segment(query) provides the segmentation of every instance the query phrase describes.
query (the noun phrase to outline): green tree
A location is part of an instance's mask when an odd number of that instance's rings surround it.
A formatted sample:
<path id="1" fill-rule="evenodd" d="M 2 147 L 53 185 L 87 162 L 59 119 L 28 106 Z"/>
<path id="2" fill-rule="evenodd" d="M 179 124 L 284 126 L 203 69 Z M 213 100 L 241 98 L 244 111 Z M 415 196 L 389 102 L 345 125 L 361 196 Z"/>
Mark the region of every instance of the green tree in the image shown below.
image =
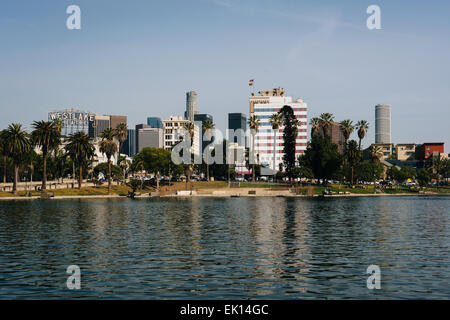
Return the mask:
<path id="1" fill-rule="evenodd" d="M 283 161 L 286 175 L 291 181 L 293 177 L 293 170 L 296 164 L 296 142 L 298 131 L 298 122 L 291 107 L 286 105 L 279 111 L 282 116 L 283 124 L 283 139 L 284 143 L 283 150 Z"/>
<path id="2" fill-rule="evenodd" d="M 33 124 L 33 130 L 31 134 L 33 144 L 41 148 L 43 160 L 43 170 L 42 185 L 41 190 L 45 192 L 47 188 L 47 166 L 48 154 L 54 150 L 58 149 L 61 143 L 61 127 L 56 123 L 52 121 L 34 121 Z"/>
<path id="3" fill-rule="evenodd" d="M 111 163 L 111 167 L 108 163 L 99 163 L 93 170 L 93 174 L 94 172 L 95 177 L 98 177 L 99 173 L 108 173 L 110 167 L 111 169 L 111 174 L 113 177 L 117 177 L 117 178 L 121 176 L 122 172 L 120 167 L 116 165 L 112 165 Z"/>
<path id="4" fill-rule="evenodd" d="M 359 148 L 361 151 L 361 143 L 365 136 L 369 128 L 369 123 L 365 120 L 361 120 L 357 122 L 356 126 L 357 132 L 359 139 Z"/>
<path id="5" fill-rule="evenodd" d="M 115 130 L 111 128 L 107 128 L 99 135 L 102 139 L 98 144 L 99 148 L 99 151 L 104 154 L 107 158 L 108 164 L 108 194 L 110 194 L 111 190 L 111 157 L 113 157 L 118 151 L 118 147 L 114 139 L 116 136 L 116 132 Z"/>
<path id="6" fill-rule="evenodd" d="M 311 137 L 312 137 L 319 132 L 320 128 L 320 118 L 316 117 L 315 117 L 310 120 L 311 130 Z"/>
<path id="7" fill-rule="evenodd" d="M 348 145 L 345 151 L 345 155 L 346 161 L 351 171 L 351 177 L 350 181 L 352 186 L 354 183 L 354 172 L 356 167 L 359 163 L 361 159 L 361 153 L 355 140 L 350 140 L 352 141 L 349 141 Z"/>
<path id="8" fill-rule="evenodd" d="M 78 184 L 78 188 L 81 189 L 83 176 L 82 174 L 83 170 L 83 166 L 85 166 L 87 161 L 90 161 L 94 156 L 95 152 L 95 148 L 90 137 L 81 131 L 76 133 L 71 134 L 68 138 L 68 143 L 65 147 L 65 149 L 72 160 L 74 164 L 78 165 L 79 171 Z"/>
<path id="9" fill-rule="evenodd" d="M 123 143 L 127 140 L 128 134 L 128 128 L 126 123 L 121 122 L 114 128 L 115 132 L 115 136 L 118 140 L 119 144 L 119 155 L 122 150 Z"/>
<path id="10" fill-rule="evenodd" d="M 22 128 L 21 124 L 10 124 L 6 130 L 5 137 L 7 141 L 6 150 L 8 156 L 12 159 L 14 166 L 14 172 L 13 193 L 17 195 L 17 186 L 19 171 L 19 166 L 24 155 L 31 151 L 31 143 L 29 135 Z"/>
<path id="11" fill-rule="evenodd" d="M 348 141 L 355 128 L 352 121 L 349 119 L 345 119 L 347 120 L 343 120 L 340 124 L 340 129 L 344 137 L 345 142 L 344 147 L 344 153 L 345 153 L 348 146 Z"/>
<path id="12" fill-rule="evenodd" d="M 381 176 L 383 172 L 383 168 L 381 164 L 367 160 L 360 163 L 357 168 L 357 172 L 358 178 L 364 181 L 374 181 L 377 179 L 381 178 Z"/>
<path id="13" fill-rule="evenodd" d="M 322 113 L 319 118 L 320 127 L 322 128 L 323 132 L 324 135 L 329 136 L 330 136 L 330 130 L 333 124 L 334 118 L 334 116 L 330 113 Z"/>
<path id="14" fill-rule="evenodd" d="M 148 172 L 154 174 L 157 184 L 157 188 L 159 191 L 159 182 L 161 175 L 170 175 L 171 152 L 168 150 L 157 148 L 144 148 L 140 153 L 143 161 L 144 169 Z"/>
<path id="15" fill-rule="evenodd" d="M 430 182 L 431 181 L 431 177 L 428 171 L 429 170 L 424 169 L 417 171 L 417 179 L 419 184 L 422 188 L 427 186 Z"/>
<path id="16" fill-rule="evenodd" d="M 332 178 L 338 171 L 342 162 L 342 157 L 339 152 L 338 147 L 335 143 L 332 142 L 330 136 L 314 135 L 311 140 L 304 155 L 303 154 L 302 160 L 312 171 L 315 178 L 322 179 L 324 185 L 327 185 L 328 180 Z"/>

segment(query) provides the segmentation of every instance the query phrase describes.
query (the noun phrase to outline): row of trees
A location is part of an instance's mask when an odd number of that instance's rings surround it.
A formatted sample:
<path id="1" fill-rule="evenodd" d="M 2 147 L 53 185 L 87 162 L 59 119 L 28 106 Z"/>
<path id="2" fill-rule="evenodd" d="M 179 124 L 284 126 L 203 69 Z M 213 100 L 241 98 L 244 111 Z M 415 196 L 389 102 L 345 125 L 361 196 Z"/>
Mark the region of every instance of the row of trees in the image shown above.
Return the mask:
<path id="1" fill-rule="evenodd" d="M 32 125 L 33 129 L 31 133 L 27 133 L 20 124 L 10 124 L 7 129 L 0 131 L 0 155 L 3 160 L 3 183 L 7 183 L 7 171 L 10 163 L 12 164 L 14 172 L 13 179 L 13 193 L 17 194 L 17 184 L 19 180 L 19 168 L 30 168 L 34 171 L 34 164 L 39 157 L 42 161 L 42 182 L 41 189 L 44 193 L 47 189 L 47 164 L 52 155 L 60 172 L 64 172 L 68 157 L 72 164 L 78 168 L 78 188 L 82 187 L 83 169 L 89 166 L 93 159 L 95 154 L 95 147 L 93 144 L 93 139 L 83 132 L 79 132 L 72 134 L 67 138 L 66 145 L 62 148 L 62 140 L 61 133 L 63 126 L 62 120 L 54 121 L 35 121 Z M 125 123 L 121 123 L 115 128 L 108 128 L 101 135 L 101 140 L 99 143 L 99 150 L 108 158 L 108 193 L 111 189 L 111 159 L 118 151 L 127 137 L 128 131 L 127 127 Z M 42 152 L 40 157 L 33 151 L 36 147 Z"/>

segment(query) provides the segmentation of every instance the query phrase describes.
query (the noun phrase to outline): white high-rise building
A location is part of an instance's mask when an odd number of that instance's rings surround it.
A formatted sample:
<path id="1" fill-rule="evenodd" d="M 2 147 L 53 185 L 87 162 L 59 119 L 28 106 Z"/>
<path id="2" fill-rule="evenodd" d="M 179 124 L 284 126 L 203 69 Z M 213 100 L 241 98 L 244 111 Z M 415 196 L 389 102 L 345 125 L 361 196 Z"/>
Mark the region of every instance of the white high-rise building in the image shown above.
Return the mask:
<path id="1" fill-rule="evenodd" d="M 183 124 L 190 121 L 181 117 L 176 116 L 172 116 L 167 120 L 163 120 L 164 140 L 164 149 L 171 150 L 176 144 L 180 142 L 180 138 L 182 137 L 182 132 Z M 192 145 L 194 154 L 200 154 L 200 144 L 199 142 L 200 130 L 199 126 L 194 124 L 194 132 L 193 143 Z"/>
<path id="2" fill-rule="evenodd" d="M 279 169 L 279 164 L 283 162 L 283 125 L 276 131 L 276 139 L 274 140 L 274 132 L 270 123 L 270 116 L 278 112 L 286 105 L 290 106 L 293 110 L 294 114 L 301 124 L 298 128 L 298 135 L 296 141 L 296 158 L 300 155 L 304 153 L 307 147 L 307 104 L 300 99 L 293 101 L 292 97 L 285 96 L 285 89 L 276 88 L 274 89 L 261 91 L 259 96 L 250 96 L 250 117 L 256 115 L 260 121 L 260 126 L 257 133 L 254 138 L 255 158 L 261 165 L 266 166 L 278 171 Z M 275 157 L 275 168 L 273 168 L 273 157 Z M 274 143 L 276 148 L 274 153 Z"/>

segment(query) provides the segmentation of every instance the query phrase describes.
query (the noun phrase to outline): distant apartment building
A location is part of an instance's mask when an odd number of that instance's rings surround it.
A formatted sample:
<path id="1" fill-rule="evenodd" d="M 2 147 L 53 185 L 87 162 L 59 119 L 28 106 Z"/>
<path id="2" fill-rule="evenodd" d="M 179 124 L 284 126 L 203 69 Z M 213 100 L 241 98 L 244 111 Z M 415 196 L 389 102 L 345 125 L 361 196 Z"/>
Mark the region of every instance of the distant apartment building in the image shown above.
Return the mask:
<path id="1" fill-rule="evenodd" d="M 378 146 L 380 149 L 382 153 L 381 161 L 382 160 L 392 159 L 395 151 L 394 144 L 387 143 L 387 144 L 374 143 L 372 146 Z M 370 152 L 370 148 L 367 149 L 367 152 Z M 370 154 L 367 154 L 367 157 L 370 157 Z"/>
<path id="2" fill-rule="evenodd" d="M 164 129 L 163 128 L 163 124 L 162 120 L 158 117 L 148 117 L 147 120 L 147 125 L 148 125 L 152 128 Z"/>
<path id="3" fill-rule="evenodd" d="M 213 116 L 209 114 L 195 114 L 194 117 L 194 122 L 201 122 L 201 126 L 203 127 L 203 124 L 207 121 L 211 121 L 213 124 Z M 207 146 L 212 142 L 210 141 L 199 141 L 199 145 L 200 143 L 202 146 L 202 150 L 205 150 L 206 146 Z M 201 129 L 202 131 L 202 128 Z"/>
<path id="4" fill-rule="evenodd" d="M 414 143 L 409 143 L 405 144 L 397 144 L 395 147 L 395 151 L 396 159 L 400 161 L 408 161 L 415 160 L 416 146 Z"/>
<path id="5" fill-rule="evenodd" d="M 256 115 L 260 120 L 260 126 L 258 131 L 254 138 L 254 147 L 255 145 L 254 155 L 259 163 L 265 166 L 269 166 L 275 170 L 279 170 L 279 164 L 283 162 L 283 128 L 278 129 L 276 133 L 276 138 L 274 141 L 274 132 L 270 123 L 270 116 L 278 112 L 286 105 L 290 106 L 293 110 L 294 114 L 299 121 L 298 134 L 296 141 L 296 158 L 305 152 L 307 145 L 307 104 L 300 99 L 293 101 L 292 97 L 286 97 L 284 88 L 276 88 L 274 89 L 261 91 L 259 96 L 252 95 L 249 99 L 250 105 L 250 117 Z M 273 160 L 275 156 L 275 168 L 273 168 Z M 274 155 L 274 143 L 276 148 Z"/>
<path id="6" fill-rule="evenodd" d="M 183 136 L 183 124 L 190 121 L 181 117 L 176 116 L 172 116 L 167 120 L 163 120 L 164 145 L 164 149 L 168 150 L 172 150 L 175 145 L 179 143 Z M 199 146 L 200 146 L 199 142 L 200 130 L 202 129 L 195 125 L 194 132 L 193 143 L 192 145 L 194 154 L 199 154 L 200 150 Z"/>
<path id="7" fill-rule="evenodd" d="M 124 123 L 127 124 L 127 116 L 114 115 L 110 115 L 110 124 L 111 128 L 116 128 L 120 123 Z"/>
<path id="8" fill-rule="evenodd" d="M 192 122 L 194 121 L 194 117 L 198 112 L 198 94 L 194 91 L 190 91 L 186 93 L 186 110 L 184 116 L 186 120 L 188 120 Z"/>
<path id="9" fill-rule="evenodd" d="M 143 149 L 148 147 L 153 148 L 163 148 L 163 130 L 156 128 L 152 128 L 148 125 L 144 124 L 136 125 L 136 151 L 139 152 Z"/>
<path id="10" fill-rule="evenodd" d="M 229 133 L 228 139 L 230 143 L 237 143 L 239 147 L 246 147 L 245 134 L 247 127 L 247 118 L 245 114 L 241 113 L 229 113 L 228 116 L 228 128 L 230 131 L 230 135 Z M 237 132 L 237 130 L 242 130 L 243 134 L 232 135 L 232 131 Z"/>
<path id="11" fill-rule="evenodd" d="M 90 122 L 89 124 L 89 128 L 88 133 L 89 131 L 89 137 L 94 138 L 95 138 L 99 137 L 102 132 L 106 129 L 111 127 L 111 125 L 110 116 L 101 116 L 97 115 L 94 117 L 94 121 Z"/>
<path id="12" fill-rule="evenodd" d="M 133 157 L 136 153 L 136 130 L 134 129 L 128 129 L 128 133 L 127 138 L 124 142 L 122 148 L 121 153 L 124 154 L 128 155 L 129 157 Z"/>
<path id="13" fill-rule="evenodd" d="M 444 142 L 438 142 L 432 143 L 428 142 L 430 143 L 423 143 L 423 144 L 416 147 L 416 159 L 419 160 L 427 160 L 434 156 L 444 154 Z"/>

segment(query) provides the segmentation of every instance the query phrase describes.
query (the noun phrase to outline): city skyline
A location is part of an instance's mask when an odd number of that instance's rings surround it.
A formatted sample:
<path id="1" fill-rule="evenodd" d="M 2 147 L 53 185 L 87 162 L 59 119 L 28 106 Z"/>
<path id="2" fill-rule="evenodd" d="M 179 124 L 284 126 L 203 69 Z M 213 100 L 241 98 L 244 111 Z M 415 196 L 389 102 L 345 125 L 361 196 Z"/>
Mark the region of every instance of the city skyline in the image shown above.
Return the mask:
<path id="1" fill-rule="evenodd" d="M 44 119 L 47 110 L 75 107 L 103 114 L 127 114 L 131 127 L 154 115 L 166 120 L 172 115 L 183 115 L 186 92 L 192 90 L 198 92 L 198 110 L 213 115 L 218 129 L 225 131 L 228 113 L 248 113 L 249 79 L 255 79 L 255 91 L 281 86 L 287 89 L 287 95 L 308 101 L 310 119 L 324 112 L 334 113 L 337 122 L 350 117 L 354 121 L 363 119 L 369 121 L 370 127 L 364 147 L 375 141 L 375 119 L 373 109 L 376 104 L 392 105 L 392 143 L 445 141 L 448 150 L 450 143 L 446 121 L 449 117 L 448 73 L 450 58 L 445 54 L 449 45 L 446 37 L 450 26 L 444 14 L 450 5 L 438 2 L 432 11 L 426 4 L 411 2 L 406 5 L 378 1 L 382 12 L 382 30 L 368 30 L 365 25 L 367 3 L 353 2 L 339 5 L 327 0 L 321 3 L 262 2 L 210 1 L 185 2 L 173 1 L 170 5 L 140 1 L 111 3 L 104 1 L 76 1 L 82 11 L 82 30 L 70 31 L 65 26 L 67 1 L 31 3 L 20 1 L 5 3 L 0 13 L 1 65 L 4 76 L 0 81 L 0 106 L 5 115 L 0 119 L 0 127 L 4 128 L 12 122 L 19 122 L 29 127 L 32 121 Z M 261 49 L 257 43 L 262 40 L 270 43 L 269 47 Z M 413 19 L 420 10 L 422 19 Z"/>

